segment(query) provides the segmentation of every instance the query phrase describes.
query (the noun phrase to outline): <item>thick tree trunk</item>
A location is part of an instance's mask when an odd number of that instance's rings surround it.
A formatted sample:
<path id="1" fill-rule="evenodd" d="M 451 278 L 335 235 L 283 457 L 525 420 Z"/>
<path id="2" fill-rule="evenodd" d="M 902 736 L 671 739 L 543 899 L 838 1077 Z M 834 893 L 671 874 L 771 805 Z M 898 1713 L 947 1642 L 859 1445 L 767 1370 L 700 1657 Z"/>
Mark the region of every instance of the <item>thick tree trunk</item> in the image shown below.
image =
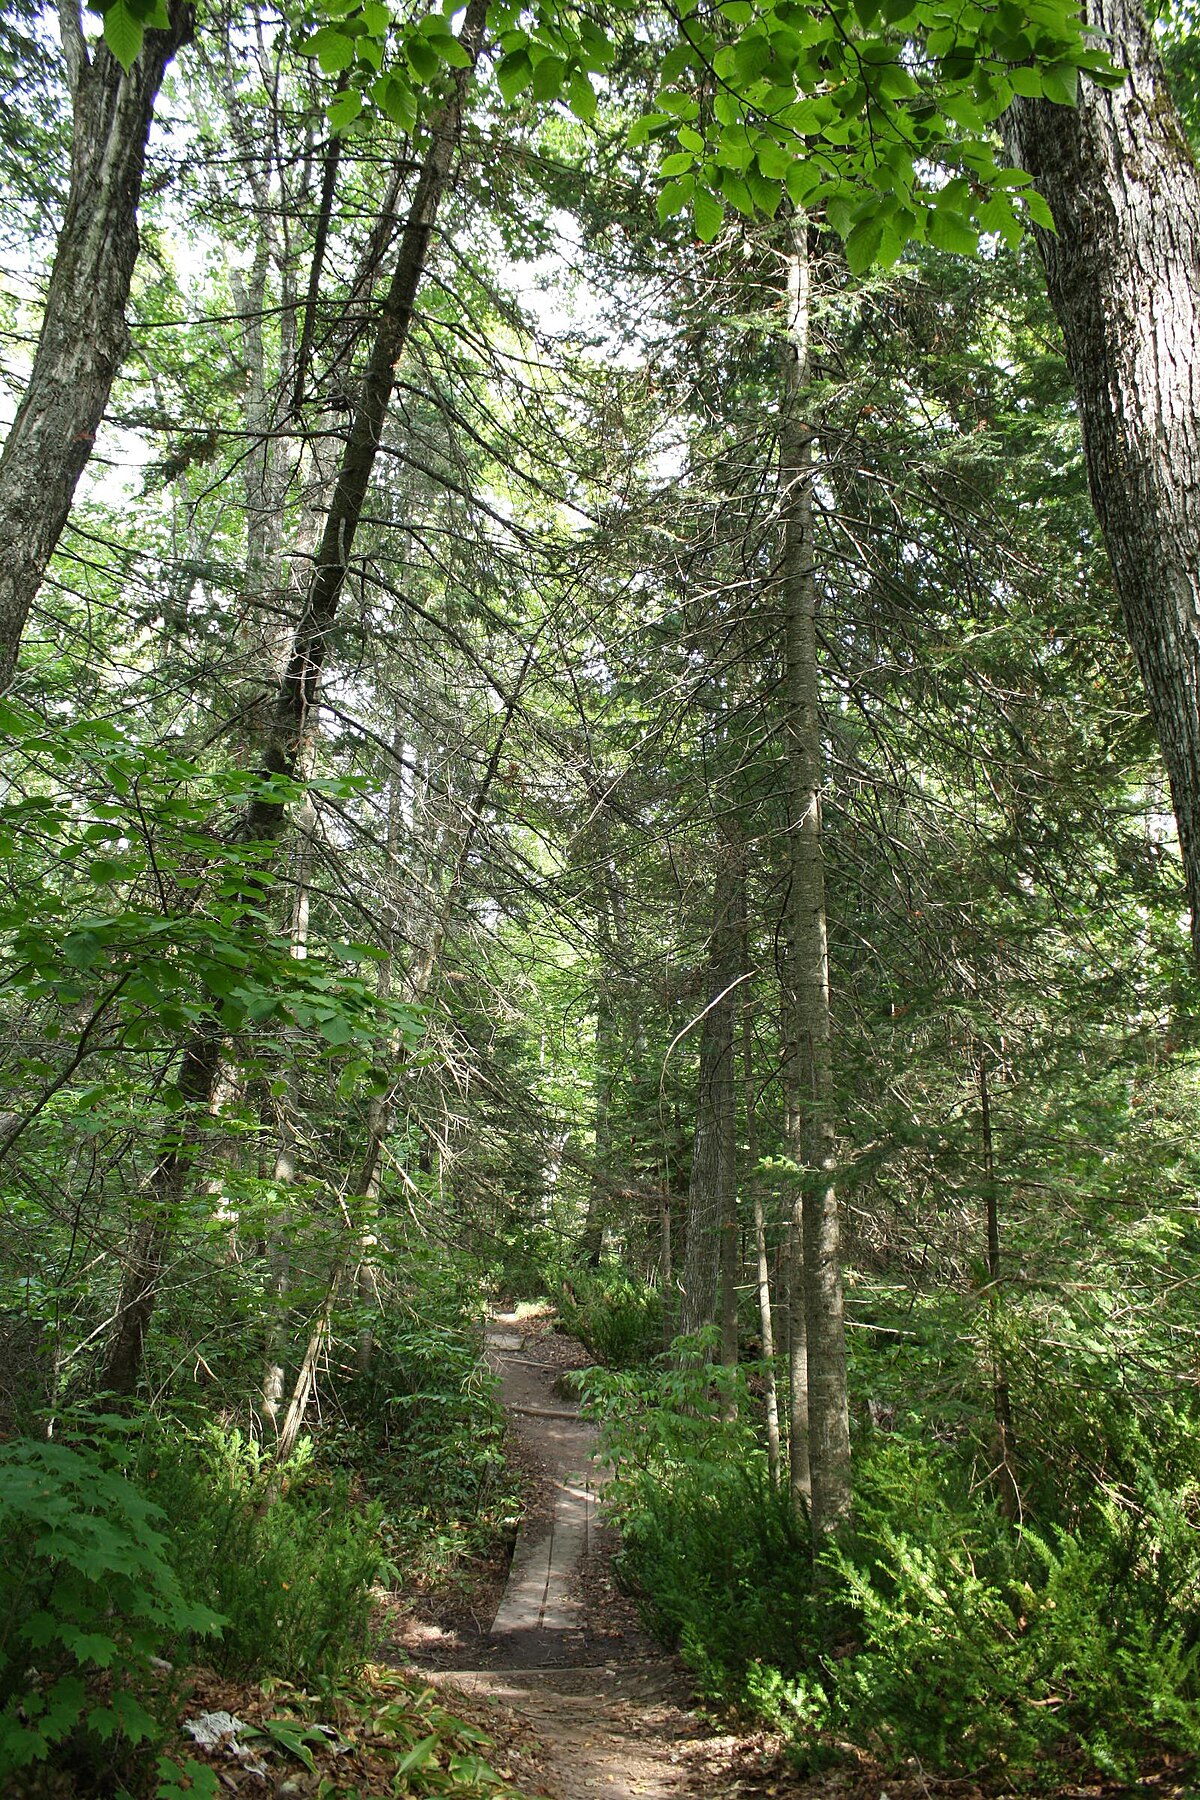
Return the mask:
<path id="1" fill-rule="evenodd" d="M 837 1161 L 820 793 L 822 763 L 818 673 L 816 649 L 812 432 L 802 412 L 809 365 L 809 273 L 806 220 L 794 218 L 788 268 L 785 390 L 780 431 L 783 537 L 780 575 L 787 644 L 787 744 L 795 1037 L 799 1060 L 799 1141 L 792 1154 L 805 1173 L 801 1232 L 806 1333 L 811 1512 L 815 1544 L 838 1529 L 849 1514 L 851 1502 L 848 1394 L 836 1183 Z"/>
<path id="2" fill-rule="evenodd" d="M 1141 672 L 1171 786 L 1192 916 L 1193 943 L 1200 954 L 1200 178 L 1140 0 L 1086 0 L 1085 15 L 1129 72 L 1127 85 L 1110 91 L 1083 78 L 1078 108 L 1019 99 L 1002 121 L 1006 148 L 1013 162 L 1028 171 L 1051 206 L 1058 232 L 1037 231 L 1050 298 L 1059 320 L 1078 397 L 1092 498 L 1107 547 L 1126 630 Z"/>
<path id="3" fill-rule="evenodd" d="M 67 204 L 52 267 L 38 345 L 30 377 L 0 459 L 0 693 L 11 683 L 27 618 L 68 517 L 77 482 L 89 458 L 128 339 L 125 309 L 139 246 L 137 218 L 147 141 L 162 72 L 192 31 L 193 8 L 181 0 L 170 0 L 168 29 L 148 32 L 137 60 L 127 75 L 102 43 L 87 53 L 77 4 L 64 0 L 60 13 L 73 106 L 71 172 Z"/>

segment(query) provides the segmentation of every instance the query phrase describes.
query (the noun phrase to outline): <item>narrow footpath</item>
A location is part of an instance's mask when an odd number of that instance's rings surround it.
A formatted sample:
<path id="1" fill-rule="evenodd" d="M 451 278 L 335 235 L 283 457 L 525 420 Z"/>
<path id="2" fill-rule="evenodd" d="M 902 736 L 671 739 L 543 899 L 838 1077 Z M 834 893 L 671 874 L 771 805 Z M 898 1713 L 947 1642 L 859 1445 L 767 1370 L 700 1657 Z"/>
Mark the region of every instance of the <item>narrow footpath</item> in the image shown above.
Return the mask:
<path id="1" fill-rule="evenodd" d="M 552 1341 L 509 1314 L 496 1314 L 488 1330 L 488 1350 L 535 1494 L 513 1553 L 508 1579 L 490 1627 L 474 1638 L 417 1660 L 452 1708 L 456 1691 L 486 1704 L 539 1741 L 545 1791 L 556 1800 L 587 1800 L 632 1795 L 657 1800 L 702 1800 L 739 1791 L 728 1770 L 728 1753 L 735 1740 L 718 1736 L 690 1709 L 688 1692 L 675 1663 L 642 1634 L 628 1602 L 615 1590 L 610 1570 L 615 1534 L 604 1524 L 599 1504 L 604 1481 L 594 1429 L 562 1395 Z"/>

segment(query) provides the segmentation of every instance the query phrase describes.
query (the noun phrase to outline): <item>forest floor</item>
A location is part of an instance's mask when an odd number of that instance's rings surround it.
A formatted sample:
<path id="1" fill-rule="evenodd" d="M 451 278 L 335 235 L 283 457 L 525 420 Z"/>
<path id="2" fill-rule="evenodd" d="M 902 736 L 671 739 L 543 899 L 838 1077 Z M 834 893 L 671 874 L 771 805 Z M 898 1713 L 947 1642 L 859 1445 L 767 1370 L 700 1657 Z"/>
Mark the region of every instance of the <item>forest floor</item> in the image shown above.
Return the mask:
<path id="1" fill-rule="evenodd" d="M 612 1558 L 618 1542 L 600 1507 L 604 1478 L 594 1431 L 563 1391 L 562 1375 L 589 1362 L 580 1344 L 555 1330 L 550 1315 L 495 1314 L 487 1345 L 510 1419 L 510 1450 L 524 1477 L 528 1498 L 510 1563 L 500 1554 L 466 1586 L 427 1595 L 393 1621 L 392 1651 L 434 1688 L 442 1705 L 494 1739 L 493 1762 L 523 1792 L 556 1800 L 595 1800 L 628 1795 L 650 1800 L 929 1800 L 1004 1800 L 1004 1787 L 926 1777 L 921 1771 L 887 1776 L 866 1758 L 853 1758 L 815 1776 L 800 1777 L 788 1763 L 778 1738 L 728 1729 L 697 1708 L 682 1665 L 645 1636 L 632 1603 L 613 1578 Z M 1120 1792 L 1165 1796 L 1187 1793 L 1163 1770 L 1151 1772 L 1131 1790 L 1111 1783 L 1056 1784 L 1059 1800 L 1110 1800 Z"/>
<path id="2" fill-rule="evenodd" d="M 803 1782 L 788 1769 L 774 1740 L 724 1730 L 696 1709 L 685 1673 L 643 1631 L 633 1605 L 614 1580 L 612 1561 L 618 1543 L 599 1506 L 604 1480 L 595 1431 L 563 1391 L 562 1374 L 589 1362 L 581 1345 L 553 1329 L 552 1317 L 497 1313 L 489 1330 L 488 1351 L 511 1422 L 510 1450 L 524 1477 L 528 1499 L 510 1564 L 484 1567 L 471 1588 L 434 1595 L 397 1623 L 396 1648 L 412 1659 L 447 1708 L 486 1730 L 497 1741 L 501 1771 L 527 1792 L 560 1800 L 593 1800 L 637 1795 L 646 1800 L 716 1800 L 716 1796 L 776 1797 L 787 1800 L 902 1800 L 930 1792 L 924 1784 L 880 1783 L 864 1770 L 842 1770 Z M 980 1790 L 968 1784 L 938 1784 L 941 1794 L 976 1795 Z"/>
<path id="3" fill-rule="evenodd" d="M 645 1635 L 633 1604 L 614 1579 L 615 1530 L 605 1523 L 600 1503 L 604 1480 L 595 1433 L 563 1391 L 562 1374 L 589 1361 L 579 1344 L 555 1330 L 548 1315 L 496 1315 L 487 1348 L 510 1420 L 509 1451 L 523 1478 L 527 1498 L 515 1545 L 471 1566 L 468 1578 L 381 1601 L 379 1657 L 354 1688 L 325 1701 L 280 1686 L 230 1681 L 203 1670 L 191 1672 L 176 1754 L 193 1754 L 215 1770 L 223 1790 L 247 1797 L 273 1794 L 299 1800 L 322 1793 L 393 1794 L 405 1745 L 427 1736 L 443 1755 L 482 1753 L 508 1786 L 499 1792 L 558 1800 L 948 1800 L 1014 1800 L 1006 1783 L 937 1779 L 916 1769 L 890 1775 L 847 1745 L 837 1765 L 807 1778 L 796 1773 L 779 1738 L 716 1721 L 697 1707 L 683 1667 Z M 1198 1789 L 1161 1764 L 1133 1784 L 1074 1782 L 1059 1768 L 1041 1788 L 1055 1800 L 1115 1800 L 1121 1795 L 1197 1800 Z M 217 1733 L 211 1746 L 193 1743 L 197 1724 Z M 69 1786 L 39 1789 L 39 1794 L 69 1800 Z"/>
<path id="4" fill-rule="evenodd" d="M 449 1596 L 404 1621 L 399 1641 L 449 1708 L 484 1726 L 505 1749 L 503 1768 L 530 1792 L 570 1800 L 636 1795 L 652 1800 L 734 1791 L 728 1759 L 738 1740 L 715 1732 L 690 1706 L 688 1688 L 677 1665 L 644 1635 L 631 1603 L 612 1580 L 615 1533 L 601 1519 L 598 1503 L 604 1477 L 596 1453 L 596 1433 L 561 1390 L 562 1373 L 588 1361 L 580 1346 L 553 1330 L 550 1319 L 497 1314 L 489 1331 L 488 1356 L 500 1377 L 502 1398 L 511 1420 L 511 1448 L 525 1479 L 528 1500 L 505 1582 L 499 1591 L 493 1569 L 469 1595 Z"/>

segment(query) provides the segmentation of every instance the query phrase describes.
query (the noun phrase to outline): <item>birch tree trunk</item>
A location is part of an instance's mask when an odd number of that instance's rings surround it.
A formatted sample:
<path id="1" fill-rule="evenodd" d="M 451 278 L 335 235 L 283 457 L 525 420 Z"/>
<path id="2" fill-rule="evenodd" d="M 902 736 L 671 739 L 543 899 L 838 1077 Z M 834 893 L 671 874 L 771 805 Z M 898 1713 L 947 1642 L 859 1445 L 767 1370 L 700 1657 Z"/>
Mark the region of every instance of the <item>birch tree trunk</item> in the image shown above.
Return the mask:
<path id="1" fill-rule="evenodd" d="M 1078 108 L 1018 99 L 1003 118 L 1003 133 L 1009 158 L 1032 175 L 1051 208 L 1058 232 L 1036 231 L 1050 298 L 1061 326 L 1078 399 L 1091 494 L 1105 540 L 1125 627 L 1139 667 L 1170 782 L 1190 905 L 1194 949 L 1200 955 L 1200 177 L 1140 0 L 1086 0 L 1085 17 L 1109 41 L 1116 61 L 1129 69 L 1128 83 L 1113 91 L 1082 78 Z"/>
<path id="2" fill-rule="evenodd" d="M 170 0 L 167 29 L 147 32 L 138 58 L 127 75 L 102 42 L 87 50 L 78 0 L 61 0 L 59 14 L 72 106 L 71 171 L 67 203 L 52 265 L 40 335 L 30 376 L 0 459 L 0 693 L 11 684 L 27 618 L 68 518 L 77 482 L 90 456 L 128 340 L 125 310 L 139 246 L 137 217 L 147 144 L 157 92 L 166 66 L 192 33 L 193 9 L 182 0 Z"/>
<path id="3" fill-rule="evenodd" d="M 803 1249 L 811 1505 L 814 1545 L 838 1529 L 849 1515 L 851 1502 L 849 1423 L 837 1194 L 837 1157 L 820 794 L 822 757 L 815 619 L 817 596 L 814 561 L 813 434 L 803 412 L 809 369 L 809 272 L 806 219 L 793 218 L 787 266 L 787 328 L 780 444 L 783 526 L 780 593 L 787 627 L 787 747 L 795 1036 L 800 1077 L 795 1160 L 805 1172 L 802 1218 L 796 1222 Z"/>

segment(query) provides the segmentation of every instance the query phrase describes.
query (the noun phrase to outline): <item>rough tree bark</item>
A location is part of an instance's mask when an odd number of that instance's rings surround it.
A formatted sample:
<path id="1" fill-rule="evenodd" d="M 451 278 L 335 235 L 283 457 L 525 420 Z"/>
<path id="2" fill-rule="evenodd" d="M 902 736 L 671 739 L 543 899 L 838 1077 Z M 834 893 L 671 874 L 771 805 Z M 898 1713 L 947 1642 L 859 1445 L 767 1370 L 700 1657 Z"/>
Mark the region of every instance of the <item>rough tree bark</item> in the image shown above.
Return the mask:
<path id="1" fill-rule="evenodd" d="M 790 222 L 783 402 L 780 424 L 780 468 L 782 523 L 780 590 L 786 630 L 787 690 L 786 742 L 789 786 L 790 900 L 795 1029 L 799 1071 L 798 1140 L 791 1153 L 804 1172 L 802 1217 L 795 1222 L 802 1246 L 807 1358 L 808 1449 L 811 1466 L 811 1517 L 815 1544 L 837 1530 L 849 1514 L 851 1505 L 849 1419 L 837 1193 L 837 1157 L 821 811 L 822 751 L 815 619 L 817 599 L 814 558 L 813 434 L 804 412 L 810 352 L 807 222 L 801 214 Z"/>
<path id="2" fill-rule="evenodd" d="M 1006 149 L 1013 162 L 1031 173 L 1051 208 L 1058 232 L 1036 231 L 1051 301 L 1060 323 L 1078 398 L 1092 499 L 1104 537 L 1126 628 L 1140 671 L 1169 777 L 1192 916 L 1193 946 L 1200 955 L 1200 177 L 1140 0 L 1086 0 L 1086 21 L 1110 40 L 1113 56 L 1130 71 L 1127 85 L 1112 91 L 1083 78 L 1078 108 L 1027 100 L 1015 101 L 1002 122 Z"/>
<path id="3" fill-rule="evenodd" d="M 470 60 L 467 68 L 454 71 L 452 96 L 431 125 L 431 143 L 415 191 L 319 547 L 312 578 L 272 717 L 263 762 L 264 773 L 295 778 L 301 769 L 310 713 L 315 704 L 328 641 L 348 571 L 353 543 L 382 437 L 398 362 L 406 343 L 438 208 L 448 182 L 466 94 L 482 42 L 488 0 L 471 0 L 458 36 Z M 102 1385 L 119 1394 L 131 1394 L 140 1378 L 146 1331 L 155 1305 L 164 1256 L 173 1232 L 191 1152 L 185 1125 L 166 1146 L 150 1185 L 145 1218 L 123 1277 Z M 182 1121 L 208 1100 L 219 1063 L 220 1029 L 216 1026 L 184 1047 L 179 1088 L 185 1104 Z M 284 802 L 264 797 L 248 803 L 240 832 L 243 841 L 277 845 L 285 826 Z"/>
<path id="4" fill-rule="evenodd" d="M 59 14 L 72 108 L 71 173 L 66 207 L 50 275 L 40 335 L 29 380 L 0 458 L 0 693 L 11 684 L 27 618 L 68 518 L 77 482 L 89 458 L 128 339 L 125 309 L 139 246 L 137 219 L 147 142 L 158 89 L 166 66 L 192 33 L 193 8 L 182 0 L 170 0 L 167 30 L 150 31 L 128 75 L 102 43 L 87 50 L 77 0 L 60 0 Z"/>

